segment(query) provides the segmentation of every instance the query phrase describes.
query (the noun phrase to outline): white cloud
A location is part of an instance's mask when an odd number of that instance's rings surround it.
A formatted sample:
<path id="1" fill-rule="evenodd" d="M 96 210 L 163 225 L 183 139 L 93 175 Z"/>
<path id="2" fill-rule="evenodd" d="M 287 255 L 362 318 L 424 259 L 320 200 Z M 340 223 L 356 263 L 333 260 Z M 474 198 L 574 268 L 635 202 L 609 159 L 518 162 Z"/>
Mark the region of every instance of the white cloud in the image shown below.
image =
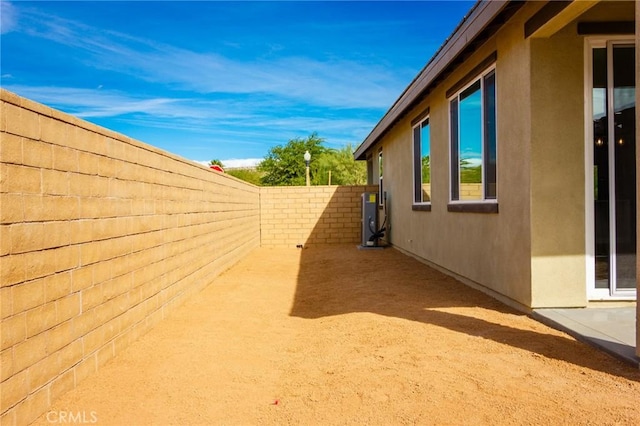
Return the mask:
<path id="1" fill-rule="evenodd" d="M 229 157 L 223 164 L 244 164 L 251 159 L 230 158 L 236 156 L 255 157 L 265 153 L 269 147 L 317 132 L 332 147 L 341 147 L 348 143 L 356 145 L 364 138 L 414 74 L 350 59 L 319 60 L 302 56 L 279 56 L 285 53 L 275 45 L 272 55 L 239 60 L 224 56 L 214 51 L 194 51 L 53 16 L 43 14 L 37 7 L 37 3 L 19 4 L 20 20 L 13 28 L 30 36 L 48 40 L 70 48 L 73 52 L 72 59 L 95 69 L 110 70 L 143 81 L 156 83 L 162 94 L 157 96 L 150 95 L 153 85 L 138 84 L 143 89 L 111 90 L 112 84 L 102 79 L 85 82 L 85 88 L 17 85 L 2 84 L 5 89 L 82 118 L 91 120 L 121 132 L 133 133 L 142 140 L 181 154 L 187 158 L 207 158 L 210 151 L 213 158 Z"/>
<path id="2" fill-rule="evenodd" d="M 385 108 L 390 106 L 404 86 L 410 81 L 414 71 L 382 68 L 378 65 L 345 60 L 321 61 L 305 57 L 284 57 L 270 60 L 258 59 L 243 61 L 230 59 L 215 52 L 197 52 L 113 31 L 88 26 L 82 23 L 45 15 L 36 10 L 28 9 L 23 13 L 28 21 L 24 31 L 33 36 L 45 38 L 87 53 L 92 67 L 116 71 L 151 82 L 169 84 L 176 88 L 203 93 L 269 94 L 280 97 L 302 101 L 310 105 L 329 106 L 343 108 Z"/>
<path id="3" fill-rule="evenodd" d="M 343 117 L 338 113 L 333 116 L 316 117 L 299 113 L 286 114 L 287 110 L 296 106 L 288 103 L 257 98 L 249 102 L 238 100 L 215 100 L 192 98 L 145 98 L 107 89 L 93 89 L 41 86 L 5 85 L 5 89 L 84 119 L 118 117 L 123 121 L 139 127 L 179 130 L 212 134 L 217 139 L 233 141 L 237 144 L 246 144 L 253 140 L 272 142 L 267 134 L 280 134 L 281 144 L 294 137 L 304 137 L 315 131 L 320 131 L 323 137 L 328 137 L 332 134 L 353 135 L 353 140 L 332 140 L 333 144 L 343 144 L 356 141 L 363 137 L 375 123 L 375 118 L 368 119 Z"/>
<path id="4" fill-rule="evenodd" d="M 221 161 L 225 167 L 230 169 L 235 168 L 242 168 L 255 167 L 264 159 L 252 158 L 248 158 L 246 159 L 235 159 L 221 160 Z"/>
<path id="5" fill-rule="evenodd" d="M 0 1 L 0 34 L 5 34 L 11 32 L 15 30 L 17 26 L 18 17 L 18 13 L 16 9 L 10 2 L 6 1 Z"/>
<path id="6" fill-rule="evenodd" d="M 228 102 L 190 98 L 145 98 L 128 94 L 120 91 L 107 90 L 103 88 L 90 89 L 66 87 L 10 85 L 4 85 L 6 89 L 26 97 L 51 106 L 60 108 L 81 118 L 104 117 L 111 117 L 137 113 L 142 113 L 161 118 L 189 118 L 193 120 L 200 119 L 225 119 L 238 118 L 242 116 L 242 111 L 237 108 L 233 111 L 233 103 Z"/>
<path id="7" fill-rule="evenodd" d="M 5 85 L 6 89 L 26 97 L 51 106 L 62 108 L 66 111 L 83 118 L 96 117 L 108 117 L 138 112 L 162 116 L 175 116 L 180 102 L 184 102 L 188 109 L 188 100 L 181 100 L 165 98 L 146 99 L 129 96 L 116 91 L 107 92 L 102 90 L 60 87 L 11 85 Z"/>
<path id="8" fill-rule="evenodd" d="M 253 158 L 249 158 L 245 159 L 236 159 L 220 160 L 226 169 L 243 168 L 252 168 L 257 166 L 263 159 Z M 204 166 L 209 167 L 210 160 L 195 160 L 193 161 Z"/>

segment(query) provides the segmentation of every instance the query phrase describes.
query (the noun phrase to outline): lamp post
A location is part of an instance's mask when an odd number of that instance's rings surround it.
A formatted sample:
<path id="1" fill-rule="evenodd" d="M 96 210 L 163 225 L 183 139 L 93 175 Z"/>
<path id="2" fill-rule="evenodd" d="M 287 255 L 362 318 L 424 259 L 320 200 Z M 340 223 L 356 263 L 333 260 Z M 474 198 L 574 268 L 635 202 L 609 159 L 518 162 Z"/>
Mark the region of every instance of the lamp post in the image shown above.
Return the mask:
<path id="1" fill-rule="evenodd" d="M 307 150 L 304 155 L 304 158 L 306 166 L 306 186 L 310 186 L 310 172 L 309 167 L 310 163 L 311 155 L 308 150 Z"/>

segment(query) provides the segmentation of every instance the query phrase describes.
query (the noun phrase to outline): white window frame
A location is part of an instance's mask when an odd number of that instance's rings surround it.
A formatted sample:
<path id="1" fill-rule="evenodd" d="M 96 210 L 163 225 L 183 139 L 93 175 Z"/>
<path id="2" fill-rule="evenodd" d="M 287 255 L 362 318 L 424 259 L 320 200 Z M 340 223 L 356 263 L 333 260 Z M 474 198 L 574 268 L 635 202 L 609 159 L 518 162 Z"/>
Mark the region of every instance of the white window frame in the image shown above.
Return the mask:
<path id="1" fill-rule="evenodd" d="M 381 147 L 378 151 L 378 185 L 379 187 L 378 202 L 379 207 L 384 205 L 384 196 L 383 177 L 384 167 L 383 160 L 384 162 L 383 155 L 383 150 Z"/>
<path id="2" fill-rule="evenodd" d="M 468 83 L 447 99 L 448 103 L 448 137 L 449 163 L 448 167 L 449 183 L 449 204 L 498 204 L 498 192 L 499 194 L 498 181 L 499 158 L 498 151 L 499 144 L 498 131 L 498 90 L 496 65 L 495 63 L 485 69 L 475 77 Z M 456 183 L 452 181 L 452 154 L 451 111 L 451 101 L 458 99 L 458 109 L 460 104 L 459 95 L 479 81 L 480 81 L 480 91 L 482 98 L 481 119 L 483 127 L 481 138 L 481 150 L 482 164 L 481 183 L 482 197 L 479 199 L 467 200 L 453 199 L 452 194 L 453 184 L 458 185 L 458 193 L 460 188 L 460 169 L 458 164 L 458 179 Z M 496 140 L 496 198 L 486 198 L 485 189 L 485 166 L 486 162 L 485 143 L 485 118 L 484 81 L 486 76 L 493 71 L 495 78 L 495 92 L 496 110 L 495 114 Z M 458 163 L 459 161 L 460 120 L 458 111 Z"/>
<path id="3" fill-rule="evenodd" d="M 595 269 L 596 263 L 594 226 L 595 228 L 594 195 L 593 191 L 594 185 L 593 164 L 594 160 L 593 145 L 594 134 L 593 129 L 593 104 L 592 99 L 593 87 L 593 72 L 592 68 L 593 54 L 593 48 L 607 48 L 613 43 L 635 42 L 629 35 L 605 35 L 601 36 L 585 37 L 584 42 L 584 99 L 585 171 L 585 247 L 586 286 L 587 300 L 592 301 L 598 301 L 602 300 L 615 301 L 637 300 L 637 294 L 632 291 L 626 291 L 612 292 L 612 288 L 595 288 Z M 614 220 L 611 215 L 609 220 Z M 608 69 L 609 74 L 613 70 Z M 609 114 L 614 113 L 609 110 Z"/>
<path id="4" fill-rule="evenodd" d="M 416 182 L 417 173 L 416 166 L 417 162 L 421 165 L 422 149 L 422 128 L 425 122 L 428 122 L 429 130 L 431 134 L 431 127 L 430 116 L 427 115 L 412 127 L 412 173 L 413 191 L 412 193 L 413 205 L 431 205 L 431 201 L 426 201 L 422 200 L 422 194 L 419 202 L 416 198 L 417 184 L 422 185 L 422 171 L 420 168 L 420 183 Z M 419 130 L 420 140 L 418 144 L 420 152 L 416 152 L 416 148 L 415 131 L 417 127 Z M 430 144 L 429 149 L 430 165 L 432 164 L 431 159 L 431 137 L 429 137 Z M 421 160 L 418 162 L 416 160 L 416 155 Z M 429 181 L 431 181 L 431 172 Z"/>

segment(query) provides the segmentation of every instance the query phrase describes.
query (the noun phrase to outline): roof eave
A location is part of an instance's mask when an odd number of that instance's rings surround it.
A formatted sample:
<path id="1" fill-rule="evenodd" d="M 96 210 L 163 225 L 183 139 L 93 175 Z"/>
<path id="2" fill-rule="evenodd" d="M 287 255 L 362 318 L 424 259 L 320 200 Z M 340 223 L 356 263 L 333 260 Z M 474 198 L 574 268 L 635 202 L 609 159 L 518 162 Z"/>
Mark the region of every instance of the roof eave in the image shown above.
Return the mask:
<path id="1" fill-rule="evenodd" d="M 500 13 L 513 0 L 503 1 L 485 0 L 477 3 L 432 58 L 416 77 L 403 92 L 354 153 L 354 159 L 359 160 L 365 160 L 367 152 L 408 110 L 412 108 L 414 103 L 434 82 L 437 78 L 474 40 Z"/>

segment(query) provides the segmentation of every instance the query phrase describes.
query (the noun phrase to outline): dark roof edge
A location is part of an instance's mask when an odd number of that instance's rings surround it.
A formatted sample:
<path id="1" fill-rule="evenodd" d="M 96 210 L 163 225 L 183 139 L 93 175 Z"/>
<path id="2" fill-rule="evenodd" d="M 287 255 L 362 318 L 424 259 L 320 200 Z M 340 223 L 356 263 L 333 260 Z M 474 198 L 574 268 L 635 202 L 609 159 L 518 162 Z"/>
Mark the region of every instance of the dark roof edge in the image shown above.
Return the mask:
<path id="1" fill-rule="evenodd" d="M 407 109 L 411 107 L 413 102 L 454 60 L 492 21 L 512 0 L 503 1 L 493 0 L 479 0 L 472 8 L 427 64 L 407 87 L 357 149 L 354 153 L 355 160 L 366 160 L 365 152 L 388 130 Z"/>

